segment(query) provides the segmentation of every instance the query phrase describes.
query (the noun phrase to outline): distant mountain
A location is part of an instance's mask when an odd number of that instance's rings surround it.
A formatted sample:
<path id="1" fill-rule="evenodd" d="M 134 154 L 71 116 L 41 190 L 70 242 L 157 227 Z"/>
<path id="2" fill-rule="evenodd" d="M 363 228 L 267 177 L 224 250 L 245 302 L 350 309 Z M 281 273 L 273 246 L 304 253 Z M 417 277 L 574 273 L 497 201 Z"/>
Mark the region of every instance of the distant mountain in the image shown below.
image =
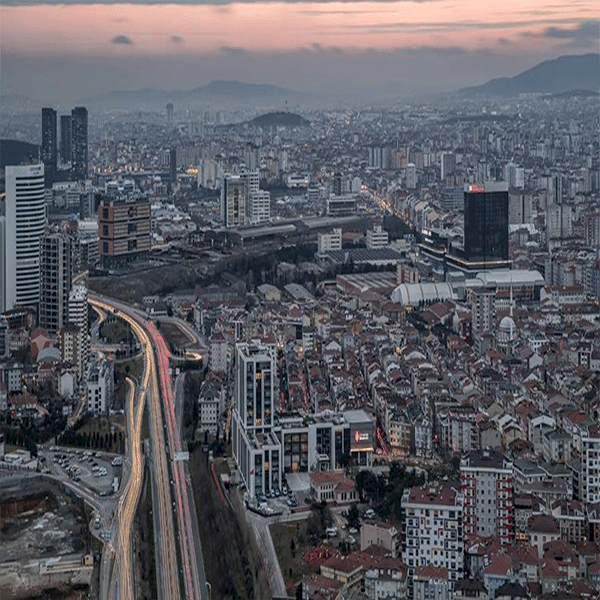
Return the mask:
<path id="1" fill-rule="evenodd" d="M 0 139 L 0 168 L 3 168 L 8 165 L 19 165 L 24 162 L 28 162 L 31 160 L 37 160 L 39 153 L 39 146 L 37 145 L 22 141 L 10 139 Z"/>
<path id="2" fill-rule="evenodd" d="M 513 77 L 493 79 L 485 84 L 461 89 L 458 93 L 464 95 L 470 95 L 479 94 L 493 96 L 513 95 L 523 93 L 542 93 L 559 94 L 575 90 L 582 91 L 597 91 L 600 87 L 600 54 L 595 54 L 561 56 L 556 59 L 545 61 Z"/>
<path id="3" fill-rule="evenodd" d="M 99 105 L 128 108 L 135 106 L 164 104 L 168 102 L 177 102 L 183 104 L 194 102 L 218 102 L 228 104 L 242 105 L 289 100 L 297 100 L 309 97 L 309 95 L 271 84 L 253 84 L 236 81 L 217 80 L 206 85 L 187 90 L 166 91 L 150 88 L 126 91 L 115 91 L 88 99 L 84 101 L 85 105 Z"/>
<path id="4" fill-rule="evenodd" d="M 252 119 L 249 123 L 251 126 L 262 127 L 274 127 L 278 126 L 293 127 L 301 127 L 310 125 L 310 121 L 297 114 L 286 112 L 271 112 Z"/>

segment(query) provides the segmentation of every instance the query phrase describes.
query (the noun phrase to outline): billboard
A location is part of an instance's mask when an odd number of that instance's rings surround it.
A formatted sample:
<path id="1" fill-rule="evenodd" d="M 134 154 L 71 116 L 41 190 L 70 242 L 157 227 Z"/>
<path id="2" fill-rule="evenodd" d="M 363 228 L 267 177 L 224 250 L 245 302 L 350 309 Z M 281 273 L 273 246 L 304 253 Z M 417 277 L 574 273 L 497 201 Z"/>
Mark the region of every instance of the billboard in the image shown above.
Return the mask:
<path id="1" fill-rule="evenodd" d="M 373 450 L 374 445 L 373 432 L 373 423 L 369 421 L 361 423 L 351 423 L 350 440 L 350 452 L 356 452 Z"/>

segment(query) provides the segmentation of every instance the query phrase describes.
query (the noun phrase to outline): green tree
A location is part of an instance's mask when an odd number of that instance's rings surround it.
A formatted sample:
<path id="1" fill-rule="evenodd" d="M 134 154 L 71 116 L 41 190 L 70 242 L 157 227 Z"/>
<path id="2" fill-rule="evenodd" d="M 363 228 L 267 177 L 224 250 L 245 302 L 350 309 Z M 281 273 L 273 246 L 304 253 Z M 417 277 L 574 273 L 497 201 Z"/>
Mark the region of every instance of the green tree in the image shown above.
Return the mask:
<path id="1" fill-rule="evenodd" d="M 349 528 L 353 528 L 358 529 L 360 526 L 360 515 L 357 504 L 355 503 L 351 505 L 351 506 L 348 512 L 348 518 L 347 516 Z"/>

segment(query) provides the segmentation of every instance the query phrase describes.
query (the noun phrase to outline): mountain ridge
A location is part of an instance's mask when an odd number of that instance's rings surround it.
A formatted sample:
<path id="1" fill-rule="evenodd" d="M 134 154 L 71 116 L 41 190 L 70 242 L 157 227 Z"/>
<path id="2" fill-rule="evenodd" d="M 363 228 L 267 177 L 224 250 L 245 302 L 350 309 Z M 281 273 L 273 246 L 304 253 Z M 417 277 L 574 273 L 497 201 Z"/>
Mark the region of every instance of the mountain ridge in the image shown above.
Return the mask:
<path id="1" fill-rule="evenodd" d="M 495 96 L 515 95 L 522 93 L 540 93 L 561 94 L 573 91 L 597 91 L 600 87 L 600 54 L 594 53 L 580 55 L 564 55 L 557 58 L 544 61 L 512 77 L 506 77 L 491 79 L 485 84 L 463 88 L 457 91 L 458 95 L 477 94 Z"/>

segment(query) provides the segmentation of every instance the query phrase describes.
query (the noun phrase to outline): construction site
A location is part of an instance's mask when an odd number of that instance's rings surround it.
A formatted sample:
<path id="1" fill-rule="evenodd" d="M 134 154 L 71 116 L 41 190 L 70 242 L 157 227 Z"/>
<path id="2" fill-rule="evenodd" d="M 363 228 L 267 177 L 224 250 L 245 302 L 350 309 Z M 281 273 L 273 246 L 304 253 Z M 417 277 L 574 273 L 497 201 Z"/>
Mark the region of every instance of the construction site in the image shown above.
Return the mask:
<path id="1" fill-rule="evenodd" d="M 74 600 L 88 593 L 93 567 L 88 517 L 83 502 L 69 493 L 61 484 L 43 476 L 10 476 L 0 478 L 0 584 L 0 599 L 26 600 L 40 598 L 57 598 Z"/>

